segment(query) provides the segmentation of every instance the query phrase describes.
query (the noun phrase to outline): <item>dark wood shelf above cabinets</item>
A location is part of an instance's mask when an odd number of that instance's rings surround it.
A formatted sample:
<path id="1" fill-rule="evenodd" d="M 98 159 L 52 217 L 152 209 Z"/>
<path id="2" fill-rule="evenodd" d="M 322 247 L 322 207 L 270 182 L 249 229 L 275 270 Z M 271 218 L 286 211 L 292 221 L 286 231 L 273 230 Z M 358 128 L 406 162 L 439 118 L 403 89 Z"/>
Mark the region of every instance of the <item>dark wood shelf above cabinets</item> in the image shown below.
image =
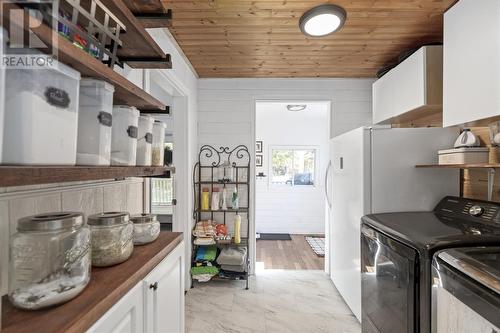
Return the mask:
<path id="1" fill-rule="evenodd" d="M 0 187 L 47 184 L 80 181 L 85 181 L 115 179 L 123 179 L 129 177 L 170 177 L 171 173 L 175 173 L 175 168 L 171 167 L 150 167 L 128 166 L 27 166 L 0 166 Z"/>
<path id="2" fill-rule="evenodd" d="M 123 0 L 123 1 L 138 20 L 140 21 L 144 28 L 166 28 L 171 26 L 172 15 L 172 11 L 170 9 L 166 10 L 160 0 Z"/>

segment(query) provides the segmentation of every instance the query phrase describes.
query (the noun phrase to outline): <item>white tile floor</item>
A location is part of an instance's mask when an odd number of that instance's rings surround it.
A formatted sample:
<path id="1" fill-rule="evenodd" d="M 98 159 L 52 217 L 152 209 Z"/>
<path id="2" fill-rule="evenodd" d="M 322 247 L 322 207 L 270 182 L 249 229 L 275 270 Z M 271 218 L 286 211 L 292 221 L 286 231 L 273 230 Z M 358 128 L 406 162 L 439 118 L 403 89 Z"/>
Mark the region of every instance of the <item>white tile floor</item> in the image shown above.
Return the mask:
<path id="1" fill-rule="evenodd" d="M 337 291 L 325 273 L 321 271 L 305 270 L 300 271 L 284 270 L 261 270 L 251 279 L 250 290 L 244 290 L 244 281 L 213 281 L 203 285 L 198 285 L 187 293 L 186 300 L 186 332 L 191 333 L 251 333 L 255 332 L 278 333 L 282 332 L 291 333 L 345 333 L 358 333 L 362 330 L 357 320 L 346 305 Z"/>

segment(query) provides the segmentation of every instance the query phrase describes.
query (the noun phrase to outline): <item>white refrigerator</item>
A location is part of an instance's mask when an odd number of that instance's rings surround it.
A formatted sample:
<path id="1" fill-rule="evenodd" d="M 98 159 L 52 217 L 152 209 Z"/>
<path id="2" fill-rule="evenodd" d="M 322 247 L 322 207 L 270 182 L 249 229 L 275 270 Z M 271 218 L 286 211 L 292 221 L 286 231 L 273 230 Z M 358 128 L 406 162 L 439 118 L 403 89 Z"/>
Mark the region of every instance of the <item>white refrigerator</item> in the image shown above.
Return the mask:
<path id="1" fill-rule="evenodd" d="M 327 171 L 327 186 L 326 195 L 329 209 L 327 231 L 328 262 L 326 267 L 334 284 L 356 317 L 361 321 L 361 282 L 360 259 L 360 217 L 372 213 L 412 211 L 432 211 L 440 199 L 445 195 L 459 195 L 459 171 L 451 169 L 431 169 L 415 168 L 416 164 L 430 164 L 437 163 L 437 150 L 451 148 L 458 134 L 458 129 L 428 128 L 407 128 L 403 129 L 383 127 L 361 127 L 331 139 L 330 148 L 331 163 Z"/>

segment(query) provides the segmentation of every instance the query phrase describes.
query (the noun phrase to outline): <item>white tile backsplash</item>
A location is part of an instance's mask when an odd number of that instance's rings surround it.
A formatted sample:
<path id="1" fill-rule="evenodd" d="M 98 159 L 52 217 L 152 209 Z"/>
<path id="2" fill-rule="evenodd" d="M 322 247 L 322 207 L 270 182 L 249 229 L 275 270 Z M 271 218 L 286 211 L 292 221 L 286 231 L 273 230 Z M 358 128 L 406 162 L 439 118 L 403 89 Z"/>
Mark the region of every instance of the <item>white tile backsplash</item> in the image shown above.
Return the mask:
<path id="1" fill-rule="evenodd" d="M 127 184 L 127 206 L 128 212 L 132 215 L 139 214 L 143 212 L 143 202 L 142 189 L 143 185 L 141 181 L 141 183 L 135 183 Z"/>
<path id="2" fill-rule="evenodd" d="M 113 211 L 117 212 L 126 211 L 127 209 L 127 188 L 126 184 L 120 184 L 118 185 L 108 186 L 104 188 L 104 199 L 103 206 L 105 212 L 109 212 Z"/>
<path id="3" fill-rule="evenodd" d="M 60 212 L 61 210 L 61 196 L 60 192 L 55 194 L 47 195 L 41 195 L 36 197 L 35 200 L 35 214 L 41 214 L 55 212 Z"/>
<path id="4" fill-rule="evenodd" d="M 53 185 L 41 186 L 29 186 L 0 188 L 0 296 L 6 294 L 8 289 L 8 252 L 9 236 L 16 232 L 17 220 L 23 217 L 42 213 L 62 211 L 72 211 L 83 212 L 85 216 L 106 211 L 128 211 L 132 214 L 137 214 L 143 212 L 143 181 L 139 177 L 123 181 L 111 182 L 84 182 L 59 184 L 58 188 Z"/>
<path id="5" fill-rule="evenodd" d="M 87 189 L 66 191 L 62 193 L 62 211 L 70 211 L 83 212 L 86 218 L 90 215 L 98 213 L 104 211 L 103 205 L 103 201 L 104 193 L 103 187 L 96 187 Z"/>
<path id="6" fill-rule="evenodd" d="M 36 214 L 36 197 L 22 197 L 20 198 L 16 198 L 9 200 L 9 213 L 10 235 L 16 232 L 17 222 L 20 218 Z"/>

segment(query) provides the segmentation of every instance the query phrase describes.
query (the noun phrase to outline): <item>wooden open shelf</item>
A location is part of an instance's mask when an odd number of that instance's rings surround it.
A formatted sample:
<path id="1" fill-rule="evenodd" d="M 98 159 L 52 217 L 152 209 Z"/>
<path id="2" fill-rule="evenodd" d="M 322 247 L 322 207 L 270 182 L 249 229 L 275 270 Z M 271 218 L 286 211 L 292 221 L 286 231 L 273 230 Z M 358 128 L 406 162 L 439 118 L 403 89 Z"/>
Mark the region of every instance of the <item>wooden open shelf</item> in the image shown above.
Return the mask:
<path id="1" fill-rule="evenodd" d="M 78 71 L 85 77 L 91 77 L 105 80 L 112 84 L 115 88 L 114 97 L 114 104 L 122 104 L 136 107 L 141 110 L 166 110 L 166 105 L 149 94 L 112 69 L 107 66 L 84 51 L 76 47 L 70 42 L 59 34 L 57 37 L 58 59 L 59 61 L 72 67 Z M 46 43 L 52 43 L 53 32 L 48 26 L 42 25 L 34 31 L 40 39 Z"/>
<path id="2" fill-rule="evenodd" d="M 142 111 L 155 111 L 164 112 L 168 109 L 164 103 L 155 98 L 103 63 L 86 52 L 80 49 L 46 25 L 43 24 L 31 30 L 46 44 L 57 48 L 57 55 L 59 61 L 73 68 L 81 73 L 82 77 L 90 77 L 104 80 L 110 83 L 115 87 L 114 98 L 114 105 L 120 104 L 138 107 L 137 108 Z M 161 50 L 154 42 L 149 34 L 141 27 L 143 33 L 147 35 L 144 41 L 136 40 L 134 43 L 129 40 L 127 41 L 133 45 L 149 45 L 140 47 L 131 47 L 130 55 L 136 55 L 141 57 L 146 54 L 146 49 L 155 53 L 148 58 L 155 57 L 159 57 Z M 121 8 L 123 13 L 128 10 L 129 15 L 133 16 L 126 6 L 120 1 L 117 0 L 112 2 L 117 8 Z M 125 34 L 131 36 L 134 29 L 129 28 Z M 128 48 L 125 43 L 123 49 Z M 151 40 L 155 45 L 150 44 Z M 144 68 L 148 68 L 147 66 L 139 67 Z M 136 21 L 135 24 L 141 24 Z"/>
<path id="3" fill-rule="evenodd" d="M 123 179 L 129 177 L 151 177 L 155 176 L 162 177 L 166 177 L 175 172 L 175 168 L 171 167 L 151 167 L 129 166 L 55 166 L 0 166 L 0 187 L 32 185 L 78 181 L 84 181 L 114 179 Z"/>
<path id="4" fill-rule="evenodd" d="M 164 53 L 160 47 L 149 34 L 141 22 L 131 11 L 124 1 L 120 0 L 109 0 L 104 2 L 105 6 L 126 26 L 126 32 L 119 35 L 123 43 L 123 47 L 119 48 L 117 52 L 118 57 L 125 62 L 132 68 L 171 69 L 172 65 L 170 55 Z"/>
<path id="5" fill-rule="evenodd" d="M 485 169 L 500 168 L 500 164 L 446 164 L 442 165 L 436 164 L 427 164 L 425 165 L 416 165 L 417 168 L 446 168 L 451 169 L 449 168 L 456 169 Z"/>
<path id="6" fill-rule="evenodd" d="M 140 21 L 144 28 L 167 28 L 171 26 L 172 12 L 169 8 L 167 11 L 160 0 L 136 1 L 138 0 L 122 0 L 127 6 L 136 18 Z"/>

